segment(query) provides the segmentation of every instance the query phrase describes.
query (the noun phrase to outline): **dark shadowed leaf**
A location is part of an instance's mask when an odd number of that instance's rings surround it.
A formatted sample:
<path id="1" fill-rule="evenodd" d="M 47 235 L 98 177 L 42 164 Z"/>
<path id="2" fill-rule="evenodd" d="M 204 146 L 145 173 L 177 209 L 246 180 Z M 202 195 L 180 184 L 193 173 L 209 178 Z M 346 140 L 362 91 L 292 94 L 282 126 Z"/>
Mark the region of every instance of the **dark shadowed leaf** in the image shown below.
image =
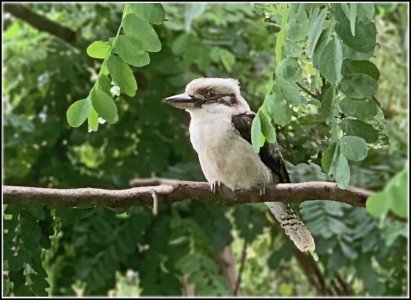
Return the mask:
<path id="1" fill-rule="evenodd" d="M 365 22 L 358 19 L 356 20 L 355 27 L 356 29 L 355 36 L 352 35 L 351 30 L 350 22 L 342 10 L 341 4 L 333 4 L 332 7 L 332 12 L 336 20 L 335 29 L 336 32 L 346 44 L 357 51 L 366 53 L 371 52 L 375 48 L 376 42 L 376 25 L 372 22 Z"/>
<path id="2" fill-rule="evenodd" d="M 361 120 L 363 120 L 374 116 L 377 112 L 377 106 L 373 100 L 369 99 L 355 99 L 347 97 L 345 97 L 340 103 L 340 108 L 342 112 L 348 116 L 357 118 Z"/>
<path id="3" fill-rule="evenodd" d="M 341 80 L 341 69 L 343 60 L 343 56 L 340 39 L 334 37 L 322 50 L 317 60 L 318 65 L 316 66 L 320 72 L 324 77 L 327 81 L 333 84 Z"/>
<path id="4" fill-rule="evenodd" d="M 378 81 L 380 76 L 380 73 L 376 65 L 369 61 L 365 60 L 355 60 L 345 59 L 343 63 L 342 70 L 342 75 L 344 76 L 348 76 L 355 73 L 361 73 L 366 74 Z"/>
<path id="5" fill-rule="evenodd" d="M 325 173 L 329 173 L 334 157 L 336 147 L 336 143 L 335 142 L 328 146 L 325 150 L 321 159 L 321 164 L 322 168 Z"/>
<path id="6" fill-rule="evenodd" d="M 359 73 L 355 73 L 344 77 L 341 81 L 339 86 L 342 93 L 349 97 L 356 98 L 371 98 L 374 94 L 378 88 L 378 84 L 376 80 L 370 76 L 365 74 Z"/>
<path id="7" fill-rule="evenodd" d="M 361 137 L 369 143 L 377 142 L 378 138 L 378 131 L 375 129 L 370 125 L 364 122 L 357 120 L 356 120 L 347 119 L 342 121 L 341 125 L 341 129 L 348 135 L 353 136 L 357 136 Z"/>

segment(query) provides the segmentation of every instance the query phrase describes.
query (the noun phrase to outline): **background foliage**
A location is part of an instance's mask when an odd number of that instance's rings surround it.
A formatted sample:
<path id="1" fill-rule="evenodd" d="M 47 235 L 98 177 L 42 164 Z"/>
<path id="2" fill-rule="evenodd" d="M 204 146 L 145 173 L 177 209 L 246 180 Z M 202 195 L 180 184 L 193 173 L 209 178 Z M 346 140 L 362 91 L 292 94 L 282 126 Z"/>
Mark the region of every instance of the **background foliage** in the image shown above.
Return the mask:
<path id="1" fill-rule="evenodd" d="M 407 6 L 399 4 L 372 5 L 308 4 L 193 4 L 122 5 L 108 4 L 25 4 L 27 8 L 75 31 L 76 41 L 69 44 L 18 19 L 8 19 L 3 34 L 4 52 L 3 99 L 5 184 L 50 187 L 81 187 L 126 188 L 130 179 L 157 176 L 203 181 L 196 154 L 189 144 L 187 129 L 189 116 L 162 104 L 161 99 L 182 91 L 189 80 L 202 76 L 235 77 L 240 81 L 243 95 L 258 114 L 261 125 L 253 125 L 253 143 L 256 150 L 264 139 L 279 141 L 293 182 L 316 180 L 335 180 L 342 186 L 352 185 L 379 191 L 367 205 L 368 210 L 330 202 L 316 201 L 301 203 L 301 215 L 314 235 L 320 260 L 317 265 L 326 284 L 330 286 L 337 280 L 348 288 L 340 294 L 361 295 L 406 295 L 407 225 L 388 215 L 389 210 L 401 217 L 406 217 L 408 111 L 406 85 L 408 43 Z M 181 277 L 194 284 L 196 295 L 230 295 L 230 285 L 218 258 L 222 250 L 231 247 L 238 271 L 243 244 L 247 242 L 247 258 L 242 276 L 242 295 L 314 295 L 331 293 L 314 285 L 291 244 L 272 223 L 262 205 L 241 205 L 229 207 L 188 200 L 172 205 L 161 205 L 158 216 L 153 216 L 149 208 L 112 209 L 108 208 L 62 208 L 4 206 L 4 295 L 180 295 L 182 291 Z"/>

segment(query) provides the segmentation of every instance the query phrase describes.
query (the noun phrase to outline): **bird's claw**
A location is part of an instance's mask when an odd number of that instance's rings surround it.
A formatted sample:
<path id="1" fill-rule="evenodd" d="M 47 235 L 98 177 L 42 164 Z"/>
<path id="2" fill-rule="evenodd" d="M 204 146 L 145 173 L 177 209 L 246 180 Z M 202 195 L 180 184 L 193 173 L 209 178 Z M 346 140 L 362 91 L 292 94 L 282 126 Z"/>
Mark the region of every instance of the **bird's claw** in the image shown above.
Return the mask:
<path id="1" fill-rule="evenodd" d="M 265 186 L 261 186 L 259 189 L 259 196 L 264 196 L 265 194 Z"/>
<path id="2" fill-rule="evenodd" d="M 216 194 L 220 186 L 220 182 L 216 180 L 213 180 L 210 184 L 210 189 L 212 193 Z"/>

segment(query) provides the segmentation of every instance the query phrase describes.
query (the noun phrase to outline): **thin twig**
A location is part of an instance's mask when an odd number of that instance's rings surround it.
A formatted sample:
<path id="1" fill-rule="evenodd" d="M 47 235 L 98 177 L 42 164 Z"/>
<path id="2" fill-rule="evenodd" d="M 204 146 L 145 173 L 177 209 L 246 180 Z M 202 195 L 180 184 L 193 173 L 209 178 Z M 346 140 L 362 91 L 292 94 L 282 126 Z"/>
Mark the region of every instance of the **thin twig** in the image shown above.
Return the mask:
<path id="1" fill-rule="evenodd" d="M 233 294 L 233 296 L 237 296 L 239 292 L 241 283 L 243 269 L 244 269 L 245 262 L 247 254 L 247 242 L 244 240 L 241 256 L 240 266 L 236 283 L 235 288 Z"/>
<path id="2" fill-rule="evenodd" d="M 297 86 L 298 86 L 313 98 L 321 101 L 321 99 L 315 94 L 311 92 L 303 86 L 300 83 L 296 82 Z"/>

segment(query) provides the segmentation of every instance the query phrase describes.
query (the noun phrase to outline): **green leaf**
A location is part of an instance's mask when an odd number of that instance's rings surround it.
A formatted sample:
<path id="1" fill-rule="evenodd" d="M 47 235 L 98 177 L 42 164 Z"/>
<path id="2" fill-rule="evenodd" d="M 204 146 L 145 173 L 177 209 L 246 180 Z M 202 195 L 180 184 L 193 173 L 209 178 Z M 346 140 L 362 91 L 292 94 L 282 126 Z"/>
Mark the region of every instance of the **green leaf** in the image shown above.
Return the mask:
<path id="1" fill-rule="evenodd" d="M 331 37 L 331 28 L 328 28 L 323 30 L 319 38 L 312 57 L 313 64 L 317 69 L 321 62 L 321 59 L 322 53 L 328 43 L 332 40 Z"/>
<path id="2" fill-rule="evenodd" d="M 358 253 L 348 244 L 341 240 L 339 243 L 341 247 L 342 251 L 346 257 L 353 260 L 357 258 L 358 257 Z"/>
<path id="3" fill-rule="evenodd" d="M 265 100 L 264 102 L 266 109 L 274 123 L 275 123 L 281 126 L 284 126 L 291 122 L 292 112 L 292 111 L 285 99 L 283 99 L 280 95 L 276 94 L 277 95 L 268 95 Z"/>
<path id="4" fill-rule="evenodd" d="M 357 6 L 357 15 L 359 19 L 365 22 L 368 22 L 373 21 L 375 13 L 375 7 L 373 3 L 358 3 Z"/>
<path id="5" fill-rule="evenodd" d="M 314 13 L 311 14 L 309 27 L 308 36 L 307 56 L 311 58 L 314 52 L 317 43 L 320 36 L 322 32 L 323 25 L 327 14 L 327 8 L 323 8 L 318 16 Z"/>
<path id="6" fill-rule="evenodd" d="M 343 113 L 348 116 L 354 117 L 359 119 L 362 120 L 372 117 L 377 113 L 377 106 L 373 100 L 367 99 L 354 99 L 347 97 L 345 97 L 340 103 L 340 108 Z"/>
<path id="7" fill-rule="evenodd" d="M 309 26 L 308 27 L 309 23 L 308 20 L 300 21 L 296 19 L 290 19 L 288 23 L 286 29 L 287 27 L 286 35 L 288 40 L 295 42 L 303 41 L 306 37 L 308 32 Z"/>
<path id="8" fill-rule="evenodd" d="M 91 99 L 91 101 L 96 112 L 104 119 L 109 123 L 112 124 L 116 122 L 118 120 L 117 109 L 116 105 L 112 98 L 105 93 L 99 90 L 93 89 L 90 95 Z"/>
<path id="9" fill-rule="evenodd" d="M 164 22 L 165 18 L 165 12 L 163 6 L 159 3 L 133 3 L 128 5 L 130 6 L 130 7 L 133 12 L 138 16 L 148 21 L 149 23 L 158 25 Z"/>
<path id="10" fill-rule="evenodd" d="M 110 44 L 110 43 L 102 41 L 96 41 L 91 44 L 88 47 L 86 51 L 89 56 L 93 58 L 104 59 L 106 58 L 109 53 L 111 45 Z"/>
<path id="11" fill-rule="evenodd" d="M 137 39 L 133 37 L 122 35 L 118 36 L 116 41 L 114 50 L 122 59 L 126 63 L 137 67 L 141 67 L 147 65 L 150 61 L 150 57 L 146 51 L 142 50 L 142 46 L 141 42 Z"/>
<path id="12" fill-rule="evenodd" d="M 120 88 L 121 92 L 126 94 L 130 96 L 134 96 L 137 89 L 137 83 L 133 74 L 131 70 L 127 64 L 123 62 L 123 61 L 119 56 L 111 55 L 108 60 L 107 65 L 108 69 L 113 80 Z"/>
<path id="13" fill-rule="evenodd" d="M 330 145 L 327 148 L 324 152 L 321 159 L 321 165 L 324 172 L 328 174 L 329 172 L 333 161 L 336 148 L 336 144 L 335 142 Z"/>
<path id="14" fill-rule="evenodd" d="M 384 193 L 389 197 L 390 201 L 390 206 L 393 212 L 397 215 L 401 217 L 406 218 L 408 214 L 407 204 L 408 204 L 407 196 L 408 182 L 408 174 L 407 169 L 405 169 L 394 176 L 387 185 L 385 189 L 384 188 Z"/>
<path id="15" fill-rule="evenodd" d="M 157 52 L 161 50 L 161 44 L 156 32 L 150 23 L 144 19 L 139 17 L 134 14 L 129 14 L 124 18 L 123 23 L 123 28 L 126 35 L 127 36 L 133 37 L 139 40 L 142 44 L 142 49 L 151 52 Z"/>
<path id="16" fill-rule="evenodd" d="M 88 131 L 90 132 L 97 131 L 98 129 L 98 124 L 99 126 L 98 119 L 98 115 L 94 108 L 92 107 L 88 116 Z"/>
<path id="17" fill-rule="evenodd" d="M 345 59 L 343 63 L 342 70 L 342 72 L 341 70 L 343 76 L 348 76 L 355 73 L 361 73 L 366 74 L 378 81 L 380 76 L 380 73 L 376 65 L 371 62 L 367 60 L 357 60 Z"/>
<path id="18" fill-rule="evenodd" d="M 349 97 L 354 98 L 371 98 L 374 94 L 378 88 L 378 84 L 376 80 L 370 76 L 365 74 L 359 73 L 354 73 L 356 74 L 349 75 L 343 78 L 340 83 L 339 87 L 342 93 Z"/>
<path id="19" fill-rule="evenodd" d="M 361 138 L 356 136 L 343 136 L 340 141 L 340 147 L 341 151 L 348 160 L 356 161 L 360 161 L 364 159 L 367 155 L 368 152 L 367 145 L 364 139 Z"/>
<path id="20" fill-rule="evenodd" d="M 326 46 L 322 50 L 319 55 L 319 56 L 316 60 L 316 66 L 325 79 L 329 82 L 333 84 L 341 80 L 341 72 L 343 57 L 342 49 L 340 40 L 334 37 L 334 39 L 328 42 Z"/>
<path id="21" fill-rule="evenodd" d="M 378 139 L 378 131 L 368 124 L 358 120 L 344 119 L 341 124 L 341 129 L 348 135 L 353 136 L 357 136 L 361 137 L 369 143 L 373 143 L 377 141 Z"/>
<path id="22" fill-rule="evenodd" d="M 282 78 L 277 78 L 275 82 L 274 91 L 282 96 L 286 99 L 288 103 L 296 105 L 300 103 L 301 102 L 301 98 L 299 92 L 296 87 L 295 84 Z"/>
<path id="23" fill-rule="evenodd" d="M 87 118 L 91 108 L 91 102 L 89 98 L 88 97 L 85 99 L 79 100 L 73 103 L 69 108 L 66 115 L 67 116 L 67 120 L 70 126 L 74 127 L 78 127 L 82 125 Z"/>
<path id="24" fill-rule="evenodd" d="M 376 25 L 372 22 L 365 22 L 358 19 L 356 20 L 355 25 L 356 31 L 355 36 L 352 35 L 351 30 L 350 22 L 344 13 L 340 4 L 332 4 L 332 12 L 336 21 L 335 27 L 335 31 L 347 45 L 356 50 L 360 52 L 366 53 L 371 52 L 375 48 L 376 42 Z"/>
<path id="25" fill-rule="evenodd" d="M 335 96 L 335 88 L 334 86 L 330 86 L 326 91 L 324 95 L 323 100 L 321 103 L 320 112 L 321 117 L 326 120 L 325 121 L 327 125 L 329 125 L 333 122 L 335 122 L 334 120 L 333 107 L 333 103 Z"/>
<path id="26" fill-rule="evenodd" d="M 97 79 L 96 82 L 96 89 L 100 90 L 104 92 L 109 95 L 110 95 L 111 84 L 111 80 L 108 76 L 104 74 L 100 74 Z"/>
<path id="27" fill-rule="evenodd" d="M 262 132 L 265 137 L 265 138 L 269 143 L 273 143 L 276 142 L 276 133 L 275 129 L 272 124 L 271 121 L 270 117 L 265 113 L 263 109 L 260 109 L 258 112 L 261 122 L 261 128 Z"/>
<path id="28" fill-rule="evenodd" d="M 349 18 L 351 32 L 352 36 L 355 36 L 355 30 L 357 11 L 357 4 L 353 3 L 349 4 L 349 14 L 348 18 Z"/>
<path id="29" fill-rule="evenodd" d="M 258 153 L 260 148 L 264 145 L 265 139 L 264 135 L 262 133 L 261 125 L 261 121 L 259 115 L 257 114 L 253 120 L 251 128 L 251 136 L 252 146 L 255 152 Z"/>
<path id="30" fill-rule="evenodd" d="M 173 42 L 171 47 L 172 51 L 175 55 L 180 55 L 187 51 L 187 47 L 188 47 L 192 38 L 192 35 L 190 34 L 184 33 L 180 35 L 173 41 Z"/>
<path id="31" fill-rule="evenodd" d="M 190 3 L 184 5 L 184 28 L 187 33 L 191 30 L 192 22 L 197 18 L 201 16 L 205 10 L 207 5 L 207 3 Z"/>
<path id="32" fill-rule="evenodd" d="M 276 62 L 278 65 L 282 58 L 282 47 L 285 41 L 286 25 L 287 25 L 289 10 L 288 4 L 284 6 L 282 6 L 281 19 L 281 29 L 277 36 L 275 48 L 275 52 Z"/>
<path id="33" fill-rule="evenodd" d="M 290 57 L 297 58 L 301 56 L 302 54 L 302 49 L 299 45 L 294 42 L 290 40 L 286 40 L 283 46 L 282 50 L 282 54 L 286 57 Z"/>
<path id="34" fill-rule="evenodd" d="M 309 26 L 309 21 L 305 10 L 305 6 L 304 2 L 299 4 L 295 4 L 291 5 L 290 10 L 291 10 L 289 16 L 288 21 L 286 27 L 286 38 L 293 42 L 303 41 L 306 37 L 308 32 Z M 288 56 L 285 53 L 283 54 Z M 284 52 L 284 45 L 283 50 Z"/>
<path id="35" fill-rule="evenodd" d="M 335 171 L 335 172 L 334 176 L 338 186 L 341 188 L 346 188 L 349 186 L 350 176 L 350 170 L 349 166 L 348 161 L 344 155 L 340 151 L 336 160 Z"/>
<path id="36" fill-rule="evenodd" d="M 372 51 L 367 53 L 360 52 L 355 50 L 347 45 L 347 44 L 343 42 L 342 45 L 343 54 L 344 58 L 350 59 L 353 60 L 366 60 L 370 59 L 373 55 L 373 53 Z"/>
<path id="37" fill-rule="evenodd" d="M 302 79 L 302 71 L 299 64 L 298 63 L 297 59 L 293 58 L 286 58 L 282 60 L 281 60 L 279 64 L 277 66 L 275 72 L 276 75 L 287 80 L 294 81 L 298 81 Z"/>
<path id="38" fill-rule="evenodd" d="M 377 192 L 372 195 L 367 199 L 366 206 L 367 211 L 372 215 L 376 217 L 378 217 L 384 214 L 388 211 L 390 204 L 388 200 L 389 200 L 386 196 L 384 192 Z"/>

